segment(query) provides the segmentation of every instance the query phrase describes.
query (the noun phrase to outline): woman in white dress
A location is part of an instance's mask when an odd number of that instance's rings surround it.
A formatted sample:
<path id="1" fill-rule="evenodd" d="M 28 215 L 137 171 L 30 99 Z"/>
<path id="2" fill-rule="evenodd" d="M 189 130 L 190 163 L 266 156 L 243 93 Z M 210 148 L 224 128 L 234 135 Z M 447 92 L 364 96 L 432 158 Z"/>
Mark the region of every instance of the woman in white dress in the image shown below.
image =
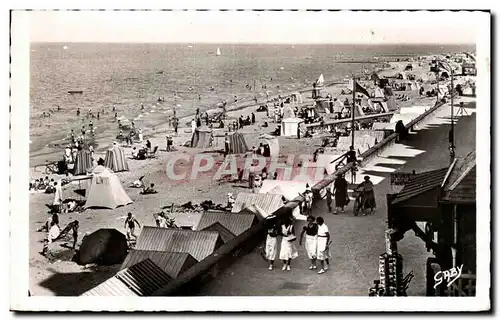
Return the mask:
<path id="1" fill-rule="evenodd" d="M 274 266 L 274 261 L 276 257 L 277 251 L 277 237 L 279 233 L 278 227 L 276 223 L 275 216 L 271 216 L 266 219 L 267 233 L 265 249 L 265 255 L 266 259 L 269 263 L 269 270 L 272 270 Z"/>
<path id="2" fill-rule="evenodd" d="M 281 232 L 282 238 L 279 258 L 282 260 L 284 264 L 282 270 L 286 270 L 290 271 L 291 267 L 291 260 L 298 257 L 298 253 L 295 244 L 296 237 L 294 228 L 290 217 L 285 218 L 281 227 Z"/>
<path id="3" fill-rule="evenodd" d="M 307 225 L 304 227 L 302 232 L 301 232 L 299 244 L 302 245 L 302 241 L 304 234 L 306 234 L 305 247 L 308 256 L 311 261 L 310 270 L 316 269 L 317 249 L 317 242 L 318 238 L 317 235 L 318 231 L 318 227 L 313 216 L 307 216 Z"/>
<path id="4" fill-rule="evenodd" d="M 318 231 L 317 254 L 317 258 L 321 263 L 321 268 L 318 274 L 324 274 L 328 269 L 329 250 L 329 246 L 330 236 L 328 228 L 324 222 L 324 219 L 321 217 L 317 217 L 316 221 L 318 225 Z"/>

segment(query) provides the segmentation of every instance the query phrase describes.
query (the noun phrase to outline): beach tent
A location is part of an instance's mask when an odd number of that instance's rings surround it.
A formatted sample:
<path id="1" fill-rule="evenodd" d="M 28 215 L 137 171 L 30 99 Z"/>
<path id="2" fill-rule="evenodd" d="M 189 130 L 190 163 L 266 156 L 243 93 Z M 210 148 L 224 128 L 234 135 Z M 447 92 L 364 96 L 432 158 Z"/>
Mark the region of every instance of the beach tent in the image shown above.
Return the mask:
<path id="1" fill-rule="evenodd" d="M 303 123 L 304 120 L 300 118 L 294 118 L 286 118 L 282 120 L 281 127 L 281 136 L 292 137 L 297 137 L 297 132 L 299 129 L 299 124 Z"/>
<path id="2" fill-rule="evenodd" d="M 325 99 L 319 99 L 315 101 L 315 106 L 319 113 L 330 113 L 329 108 L 329 101 Z"/>
<path id="3" fill-rule="evenodd" d="M 394 96 L 389 96 L 391 97 L 386 97 L 387 110 L 390 112 L 391 111 L 396 111 L 398 108 L 396 104 L 396 100 L 395 100 Z"/>
<path id="4" fill-rule="evenodd" d="M 370 108 L 371 109 L 377 112 L 381 113 L 385 113 L 389 111 L 388 109 L 387 102 L 386 103 L 385 99 L 375 98 L 376 99 L 371 98 L 373 99 L 368 99 L 368 104 Z"/>
<path id="5" fill-rule="evenodd" d="M 241 154 L 246 153 L 249 149 L 243 134 L 242 134 L 238 132 L 234 132 L 232 135 L 228 135 L 229 147 L 229 152 L 232 154 Z"/>
<path id="6" fill-rule="evenodd" d="M 90 151 L 86 150 L 79 150 L 76 155 L 73 175 L 84 175 L 88 173 L 92 169 L 93 165 L 93 163 Z"/>
<path id="7" fill-rule="evenodd" d="M 128 171 L 129 169 L 125 154 L 123 148 L 119 147 L 118 145 L 114 145 L 111 149 L 107 150 L 105 160 L 105 164 L 103 165 L 109 168 L 113 171 L 116 172 L 124 171 Z"/>
<path id="8" fill-rule="evenodd" d="M 292 102 L 301 104 L 303 103 L 303 99 L 302 95 L 298 92 L 295 92 L 291 94 Z"/>
<path id="9" fill-rule="evenodd" d="M 271 157 L 275 157 L 279 156 L 279 150 L 280 148 L 278 139 L 276 137 L 266 134 L 262 134 L 264 135 L 259 136 L 259 139 L 258 144 L 262 143 L 264 145 L 268 145 L 269 149 L 269 155 L 264 155 L 262 156 Z"/>
<path id="10" fill-rule="evenodd" d="M 324 78 L 322 73 L 317 80 L 316 83 L 319 86 L 323 86 L 324 84 Z"/>
<path id="11" fill-rule="evenodd" d="M 273 213 L 278 209 L 283 206 L 282 196 L 275 194 L 251 193 L 244 192 L 240 192 L 237 196 L 234 205 L 232 209 L 232 213 L 238 213 L 248 207 L 256 206 L 262 210 L 266 213 Z"/>
<path id="12" fill-rule="evenodd" d="M 294 118 L 295 116 L 295 114 L 293 108 L 288 104 L 284 106 L 283 110 L 283 114 L 282 118 Z"/>
<path id="13" fill-rule="evenodd" d="M 123 206 L 132 203 L 132 201 L 123 188 L 117 176 L 109 169 L 103 166 L 97 166 L 92 173 L 93 175 L 90 187 L 87 191 L 87 200 L 84 208 L 98 207 L 114 209 L 119 206 Z"/>
<path id="14" fill-rule="evenodd" d="M 212 146 L 213 138 L 213 134 L 211 129 L 205 126 L 200 126 L 202 127 L 196 128 L 196 129 L 192 136 L 190 144 L 191 149 L 192 148 L 208 148 Z"/>
<path id="15" fill-rule="evenodd" d="M 382 122 L 374 122 L 372 125 L 372 131 L 381 131 L 386 130 L 386 129 L 390 123 Z"/>
<path id="16" fill-rule="evenodd" d="M 418 91 L 420 88 L 419 84 L 415 81 L 412 81 L 405 84 L 406 85 L 406 89 L 410 91 Z"/>
<path id="17" fill-rule="evenodd" d="M 366 151 L 375 145 L 376 141 L 376 137 L 374 137 L 368 134 L 364 134 L 363 131 L 356 131 L 354 137 L 354 147 L 356 151 L 360 154 L 364 153 Z M 336 147 L 347 151 L 353 142 L 351 137 L 340 136 Z"/>
<path id="18" fill-rule="evenodd" d="M 384 98 L 385 96 L 384 90 L 382 88 L 378 87 L 376 87 L 374 93 L 374 97 L 377 98 Z"/>
<path id="19" fill-rule="evenodd" d="M 354 113 L 355 117 L 358 117 L 365 116 L 364 111 L 363 113 L 362 107 L 358 104 L 355 105 Z"/>

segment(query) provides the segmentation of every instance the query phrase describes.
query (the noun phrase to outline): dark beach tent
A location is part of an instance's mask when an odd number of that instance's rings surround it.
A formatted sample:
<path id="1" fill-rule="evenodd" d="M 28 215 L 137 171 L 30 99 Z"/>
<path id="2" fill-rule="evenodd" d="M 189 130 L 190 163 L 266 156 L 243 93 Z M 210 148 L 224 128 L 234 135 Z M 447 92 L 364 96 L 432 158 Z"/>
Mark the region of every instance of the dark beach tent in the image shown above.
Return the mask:
<path id="1" fill-rule="evenodd" d="M 74 170 L 73 174 L 76 175 L 84 175 L 91 171 L 93 167 L 93 164 L 91 154 L 88 150 L 81 150 L 77 152 L 75 160 Z"/>
<path id="2" fill-rule="evenodd" d="M 124 234 L 115 229 L 100 229 L 83 238 L 77 257 L 77 263 L 81 265 L 95 263 L 99 265 L 110 265 L 122 263 L 126 256 L 127 256 L 128 246 L 126 238 Z"/>
<path id="3" fill-rule="evenodd" d="M 107 150 L 105 160 L 105 166 L 109 168 L 113 171 L 116 172 L 125 171 L 129 171 L 129 169 L 125 154 L 123 148 L 119 147 L 118 145 L 114 145 L 111 149 Z"/>
<path id="4" fill-rule="evenodd" d="M 229 143 L 229 149 L 231 154 L 242 154 L 246 153 L 249 149 L 243 134 L 239 133 L 240 132 L 236 132 L 228 137 Z"/>
<path id="5" fill-rule="evenodd" d="M 205 126 L 204 126 L 197 128 L 193 134 L 191 139 L 190 146 L 192 148 L 208 148 L 212 146 L 213 138 L 213 134 L 211 129 Z"/>

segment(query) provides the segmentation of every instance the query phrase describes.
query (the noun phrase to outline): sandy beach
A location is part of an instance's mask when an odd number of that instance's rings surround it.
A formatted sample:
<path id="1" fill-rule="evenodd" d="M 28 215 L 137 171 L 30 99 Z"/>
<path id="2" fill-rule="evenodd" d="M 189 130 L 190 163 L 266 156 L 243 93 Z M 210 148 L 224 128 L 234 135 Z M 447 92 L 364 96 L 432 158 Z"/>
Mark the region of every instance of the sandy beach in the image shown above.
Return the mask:
<path id="1" fill-rule="evenodd" d="M 63 227 L 74 219 L 80 222 L 80 238 L 86 233 L 91 233 L 100 228 L 114 228 L 125 233 L 124 221 L 128 212 L 132 212 L 142 225 L 155 226 L 153 215 L 172 203 L 179 205 L 190 201 L 196 205 L 205 200 L 211 200 L 216 203 L 226 204 L 228 191 L 236 195 L 240 192 L 249 190 L 248 185 L 214 180 L 211 176 L 202 176 L 195 180 L 173 181 L 166 176 L 166 165 L 171 158 L 183 154 L 190 156 L 190 161 L 177 162 L 177 169 L 189 171 L 195 155 L 204 151 L 182 146 L 192 137 L 191 128 L 186 125 L 191 117 L 185 117 L 180 120 L 179 134 L 174 136 L 173 129 L 163 122 L 148 128 L 144 133 L 144 140 L 150 140 L 153 146 L 159 146 L 158 158 L 145 160 L 128 160 L 130 171 L 117 173 L 121 183 L 132 200 L 132 204 L 112 210 L 104 209 L 88 209 L 81 213 L 60 214 L 60 226 Z M 39 254 L 45 234 L 36 231 L 48 217 L 46 204 L 51 204 L 54 194 L 30 194 L 30 290 L 33 295 L 79 295 L 112 275 L 118 270 L 119 266 L 101 267 L 94 269 L 87 269 L 67 260 L 71 256 L 72 250 L 67 250 L 67 255 L 57 262 L 51 263 L 43 256 Z M 259 135 L 272 132 L 276 126 L 265 112 L 256 112 L 257 106 L 264 102 L 260 100 L 257 105 L 243 102 L 229 110 L 228 117 L 236 119 L 241 115 L 245 118 L 254 112 L 256 116 L 256 123 L 241 129 L 249 148 L 257 145 Z M 280 145 L 280 155 L 312 154 L 321 144 L 323 135 L 317 135 L 312 138 L 299 139 L 283 137 L 278 137 Z M 412 100 L 397 102 L 398 107 L 417 105 L 432 106 L 437 98 L 420 97 L 417 91 L 406 91 Z M 158 194 L 150 195 L 140 195 L 138 189 L 128 187 L 131 183 L 144 174 L 146 184 L 154 183 Z M 199 213 L 173 215 L 178 224 L 196 226 Z M 352 95 L 341 95 L 341 91 L 347 89 L 347 84 L 337 84 L 324 89 L 342 102 L 345 98 L 352 99 Z M 99 139 L 99 148 L 95 153 L 95 159 L 105 156 L 104 152 L 114 139 L 112 134 Z M 379 72 L 379 76 L 388 76 L 403 71 L 408 62 L 393 62 L 391 67 Z M 82 199 L 74 191 L 77 185 L 71 184 L 62 189 L 64 198 Z M 421 66 L 413 62 L 414 69 L 411 73 L 418 76 L 427 72 L 429 67 L 425 63 Z M 173 135 L 176 152 L 166 152 L 166 135 Z M 45 177 L 42 167 L 31 168 L 31 178 Z M 223 150 L 223 137 L 215 137 L 214 149 Z M 373 82 L 362 79 L 361 84 L 371 92 L 373 91 Z M 224 155 L 215 151 L 211 153 L 216 162 L 223 162 Z M 303 93 L 304 103 L 312 103 L 310 91 Z M 46 155 L 35 155 L 32 160 L 32 164 L 38 164 Z M 226 129 L 216 129 L 213 134 L 222 136 Z M 127 156 L 131 155 L 131 147 L 124 147 Z M 269 128 L 261 128 L 265 121 L 269 122 Z M 433 85 L 425 84 L 425 90 L 431 90 Z"/>

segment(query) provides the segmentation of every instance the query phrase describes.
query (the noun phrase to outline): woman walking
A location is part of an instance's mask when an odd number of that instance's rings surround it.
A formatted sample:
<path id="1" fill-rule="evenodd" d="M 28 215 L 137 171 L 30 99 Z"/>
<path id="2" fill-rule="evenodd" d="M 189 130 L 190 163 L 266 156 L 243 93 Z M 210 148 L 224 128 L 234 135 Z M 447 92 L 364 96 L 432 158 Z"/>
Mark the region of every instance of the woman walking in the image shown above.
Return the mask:
<path id="1" fill-rule="evenodd" d="M 317 244 L 318 238 L 317 239 L 318 231 L 318 225 L 314 221 L 314 216 L 307 216 L 307 225 L 304 227 L 302 232 L 301 232 L 299 244 L 302 245 L 302 241 L 304 234 L 306 234 L 305 247 L 308 256 L 311 261 L 310 270 L 316 269 L 317 248 Z"/>
<path id="2" fill-rule="evenodd" d="M 344 212 L 344 207 L 345 205 L 346 207 L 348 198 L 347 193 L 347 187 L 348 183 L 345 179 L 343 174 L 342 174 L 335 180 L 334 185 L 334 190 L 333 192 L 335 196 L 335 204 L 336 208 L 334 212 L 335 215 L 339 209 L 343 212 Z"/>
<path id="3" fill-rule="evenodd" d="M 278 227 L 276 223 L 276 216 L 271 216 L 267 218 L 266 217 L 267 233 L 265 248 L 265 255 L 266 259 L 269 263 L 269 270 L 272 270 L 274 266 L 274 261 L 276 257 L 277 249 L 277 237 L 279 233 Z"/>
<path id="4" fill-rule="evenodd" d="M 287 270 L 290 271 L 291 267 L 291 263 L 292 259 L 294 259 L 298 257 L 297 249 L 294 243 L 296 239 L 294 227 L 293 227 L 291 217 L 286 217 L 283 222 L 281 226 L 281 232 L 282 238 L 279 258 L 283 261 L 284 264 L 282 269 L 283 271 Z"/>
<path id="5" fill-rule="evenodd" d="M 363 197 L 364 201 L 363 208 L 364 214 L 362 215 L 366 215 L 366 210 L 370 208 L 370 215 L 376 207 L 376 205 L 374 191 L 374 185 L 371 181 L 369 176 L 365 176 L 364 178 L 363 187 Z"/>
<path id="6" fill-rule="evenodd" d="M 328 262 L 329 256 L 329 245 L 330 237 L 328 228 L 324 222 L 324 219 L 321 217 L 317 217 L 316 221 L 318 225 L 318 230 L 317 253 L 317 258 L 321 263 L 321 268 L 318 274 L 323 274 L 328 270 L 329 260 Z"/>

